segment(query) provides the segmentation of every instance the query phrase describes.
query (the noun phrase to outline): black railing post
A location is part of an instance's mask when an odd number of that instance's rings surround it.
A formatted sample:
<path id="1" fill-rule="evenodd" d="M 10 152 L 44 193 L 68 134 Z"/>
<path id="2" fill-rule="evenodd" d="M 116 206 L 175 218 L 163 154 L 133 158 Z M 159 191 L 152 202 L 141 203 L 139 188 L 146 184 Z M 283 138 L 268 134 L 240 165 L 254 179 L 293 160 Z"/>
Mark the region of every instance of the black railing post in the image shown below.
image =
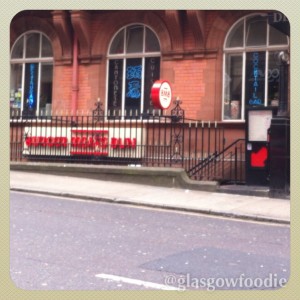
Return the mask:
<path id="1" fill-rule="evenodd" d="M 238 181 L 238 178 L 237 173 L 238 173 L 237 158 L 237 146 L 235 146 L 235 183 L 239 182 Z"/>
<path id="2" fill-rule="evenodd" d="M 96 108 L 92 111 L 93 119 L 93 120 L 95 123 L 99 122 L 104 121 L 104 112 L 103 107 L 102 109 L 103 104 L 100 100 L 100 98 L 98 98 L 96 103 L 95 104 Z"/>
<path id="3" fill-rule="evenodd" d="M 175 106 L 171 111 L 171 115 L 149 115 L 141 121 L 141 116 L 135 112 L 130 112 L 123 116 L 115 110 L 113 115 L 105 115 L 100 100 L 95 104 L 96 108 L 92 114 L 74 116 L 70 115 L 53 116 L 45 122 L 38 117 L 32 117 L 28 119 L 12 117 L 10 132 L 11 160 L 54 161 L 119 164 L 130 164 L 138 161 L 146 166 L 163 166 L 184 167 L 191 178 L 199 180 L 217 180 L 222 179 L 236 181 L 240 180 L 240 164 L 238 160 L 243 155 L 238 152 L 244 150 L 240 148 L 239 140 L 224 148 L 224 128 L 212 123 L 204 123 L 203 121 L 189 120 L 185 124 L 184 111 L 180 106 L 181 101 L 178 99 L 174 102 Z M 30 138 L 26 146 L 26 133 Z"/>
<path id="4" fill-rule="evenodd" d="M 174 102 L 175 106 L 171 111 L 171 149 L 173 149 L 170 159 L 170 163 L 174 162 L 176 164 L 181 163 L 181 166 L 183 166 L 184 158 L 184 111 L 181 107 L 180 104 L 183 102 L 177 98 Z"/>

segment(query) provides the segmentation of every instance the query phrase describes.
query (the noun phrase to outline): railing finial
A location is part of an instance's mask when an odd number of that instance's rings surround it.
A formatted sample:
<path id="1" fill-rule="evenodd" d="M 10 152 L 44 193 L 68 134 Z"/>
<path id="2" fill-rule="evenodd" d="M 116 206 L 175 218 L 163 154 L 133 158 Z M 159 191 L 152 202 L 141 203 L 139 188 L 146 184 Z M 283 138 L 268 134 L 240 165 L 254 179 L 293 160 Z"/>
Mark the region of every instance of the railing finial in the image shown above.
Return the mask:
<path id="1" fill-rule="evenodd" d="M 178 122 L 183 120 L 184 118 L 184 111 L 181 107 L 180 104 L 182 104 L 182 101 L 181 101 L 178 96 L 174 102 L 175 106 L 171 111 L 171 118 L 172 122 Z"/>
<path id="2" fill-rule="evenodd" d="M 102 108 L 103 104 L 98 96 L 97 102 L 95 104 L 96 108 L 92 111 L 93 119 L 95 122 L 99 122 L 104 120 L 104 110 Z"/>

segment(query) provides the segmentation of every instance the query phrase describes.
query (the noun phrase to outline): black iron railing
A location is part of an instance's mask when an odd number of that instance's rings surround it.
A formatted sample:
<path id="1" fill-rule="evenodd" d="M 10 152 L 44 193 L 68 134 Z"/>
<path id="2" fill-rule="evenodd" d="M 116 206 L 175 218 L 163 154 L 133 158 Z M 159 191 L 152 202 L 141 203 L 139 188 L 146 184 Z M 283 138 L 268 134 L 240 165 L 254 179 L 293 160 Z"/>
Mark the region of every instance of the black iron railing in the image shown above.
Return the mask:
<path id="1" fill-rule="evenodd" d="M 239 139 L 234 142 L 220 151 L 216 150 L 212 153 L 203 159 L 195 160 L 193 166 L 186 170 L 190 178 L 197 180 L 201 180 L 205 179 L 210 180 L 217 180 L 223 183 L 244 183 L 245 179 L 245 139 Z"/>
<path id="2" fill-rule="evenodd" d="M 178 101 L 171 115 L 163 115 L 159 112 L 141 115 L 129 113 L 124 116 L 105 115 L 100 106 L 89 116 L 69 116 L 33 117 L 25 119 L 18 116 L 12 116 L 10 124 L 10 161 L 31 161 L 74 162 L 100 164 L 136 165 L 164 167 L 177 167 L 184 168 L 192 179 L 199 180 L 211 180 L 240 182 L 244 181 L 244 143 L 241 139 L 225 148 L 224 129 L 216 122 L 202 122 L 186 119 Z"/>

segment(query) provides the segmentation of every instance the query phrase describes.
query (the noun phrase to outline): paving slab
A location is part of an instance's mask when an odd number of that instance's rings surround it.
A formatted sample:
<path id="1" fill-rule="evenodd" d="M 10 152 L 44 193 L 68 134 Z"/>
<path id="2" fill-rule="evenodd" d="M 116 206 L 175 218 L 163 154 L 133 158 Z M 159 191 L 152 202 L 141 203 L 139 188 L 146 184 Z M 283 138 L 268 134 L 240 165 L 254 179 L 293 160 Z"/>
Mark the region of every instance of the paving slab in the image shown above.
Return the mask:
<path id="1" fill-rule="evenodd" d="M 158 187 L 146 185 L 102 180 L 58 175 L 45 174 L 22 171 L 10 171 L 10 188 L 13 190 L 44 193 L 53 195 L 73 197 L 77 197 L 84 199 L 114 202 L 163 208 L 225 216 L 230 217 L 289 224 L 290 220 L 290 200 L 264 197 L 243 195 L 224 193 L 192 190 L 170 187 Z"/>

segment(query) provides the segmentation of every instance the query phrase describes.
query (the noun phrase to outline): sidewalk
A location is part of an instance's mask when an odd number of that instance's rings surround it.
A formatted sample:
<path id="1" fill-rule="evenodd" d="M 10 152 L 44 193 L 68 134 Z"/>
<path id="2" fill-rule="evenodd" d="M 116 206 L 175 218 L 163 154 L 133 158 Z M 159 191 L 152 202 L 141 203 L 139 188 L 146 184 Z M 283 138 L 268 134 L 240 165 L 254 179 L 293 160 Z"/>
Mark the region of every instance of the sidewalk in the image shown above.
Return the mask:
<path id="1" fill-rule="evenodd" d="M 74 177 L 62 175 L 55 175 L 11 170 L 10 175 L 10 187 L 12 191 L 24 191 L 61 196 L 72 197 L 89 200 L 94 200 L 152 207 L 193 212 L 237 218 L 285 224 L 290 224 L 290 201 L 285 199 L 280 199 L 256 196 L 250 196 L 209 191 L 202 191 L 178 188 L 174 187 L 159 187 L 140 184 L 118 182 L 87 178 Z"/>

